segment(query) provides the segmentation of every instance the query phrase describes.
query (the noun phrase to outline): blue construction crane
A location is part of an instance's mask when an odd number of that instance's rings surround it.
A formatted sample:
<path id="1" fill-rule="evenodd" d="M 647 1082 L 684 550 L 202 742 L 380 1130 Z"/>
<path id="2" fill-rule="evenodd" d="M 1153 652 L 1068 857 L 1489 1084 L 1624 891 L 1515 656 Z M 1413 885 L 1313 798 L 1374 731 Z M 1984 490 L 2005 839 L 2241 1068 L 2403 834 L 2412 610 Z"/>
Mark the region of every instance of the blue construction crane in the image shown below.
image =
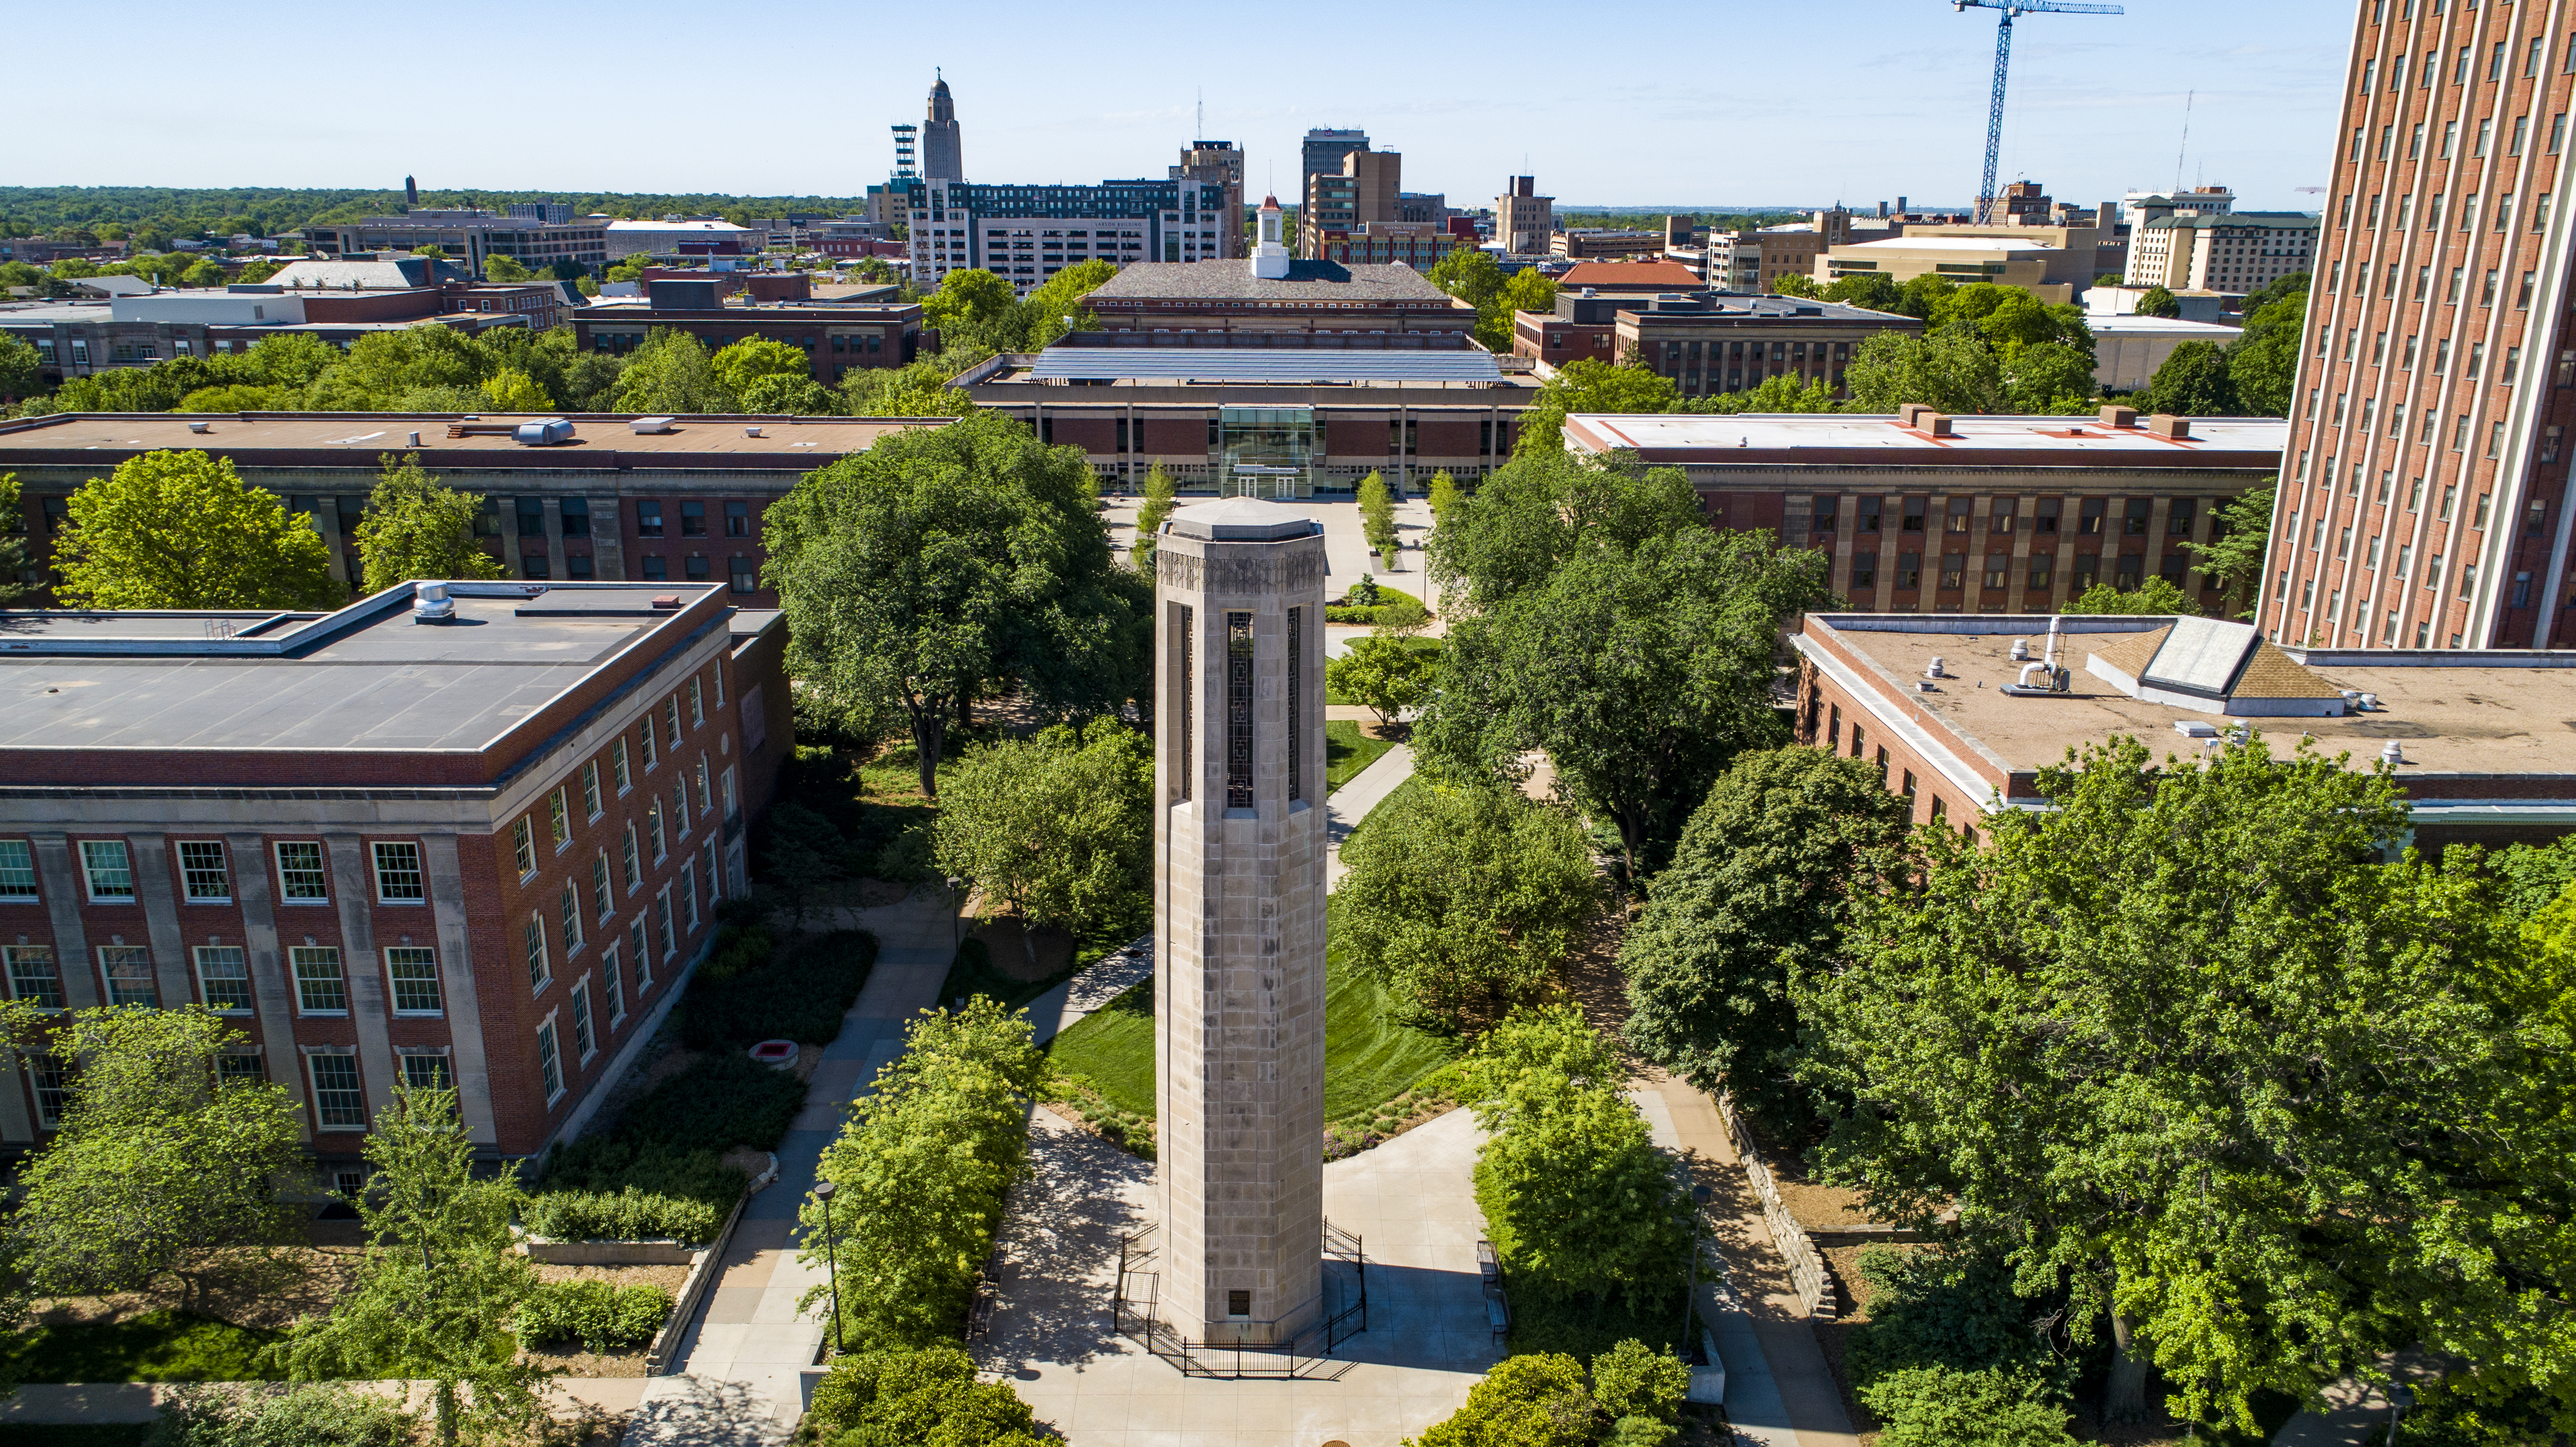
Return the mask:
<path id="1" fill-rule="evenodd" d="M 2055 0 L 1952 0 L 1955 10 L 1962 12 L 1972 7 L 2000 10 L 1990 116 L 1976 215 L 1977 224 L 1992 224 L 1995 219 L 1996 180 L 2014 18 L 2024 13 L 2124 14 L 2120 5 L 2060 3 Z"/>

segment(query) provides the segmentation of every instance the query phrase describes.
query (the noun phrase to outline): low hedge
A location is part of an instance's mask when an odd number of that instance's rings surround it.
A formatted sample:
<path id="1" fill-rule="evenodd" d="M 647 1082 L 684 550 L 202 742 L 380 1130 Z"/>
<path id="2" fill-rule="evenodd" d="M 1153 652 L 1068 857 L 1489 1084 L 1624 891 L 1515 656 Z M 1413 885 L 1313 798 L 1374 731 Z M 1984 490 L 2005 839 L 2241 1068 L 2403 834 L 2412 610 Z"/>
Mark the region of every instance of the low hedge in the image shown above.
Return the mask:
<path id="1" fill-rule="evenodd" d="M 695 1245 L 711 1242 L 748 1181 L 745 1172 L 723 1164 L 717 1151 L 644 1144 L 623 1135 L 558 1145 L 549 1160 L 544 1189 L 530 1199 L 523 1222 L 535 1234 L 562 1240 L 635 1240 L 669 1238 Z"/>
<path id="2" fill-rule="evenodd" d="M 841 1031 L 844 1016 L 864 987 L 878 952 L 876 937 L 861 930 L 831 932 L 795 945 L 783 960 L 694 980 L 677 1010 L 681 1042 L 694 1051 L 739 1051 L 768 1038 L 784 1038 L 817 1045 L 830 1043 Z"/>
<path id="3" fill-rule="evenodd" d="M 719 1153 L 740 1145 L 774 1151 L 806 1099 L 807 1085 L 796 1074 L 754 1061 L 742 1053 L 706 1057 L 660 1084 L 629 1107 L 613 1138 L 640 1146 Z"/>
<path id="4" fill-rule="evenodd" d="M 648 1345 L 674 1309 L 674 1299 L 665 1288 L 642 1283 L 618 1287 L 599 1279 L 575 1279 L 542 1284 L 519 1305 L 512 1329 L 524 1349 L 551 1343 L 576 1342 L 585 1350 L 598 1353 Z"/>

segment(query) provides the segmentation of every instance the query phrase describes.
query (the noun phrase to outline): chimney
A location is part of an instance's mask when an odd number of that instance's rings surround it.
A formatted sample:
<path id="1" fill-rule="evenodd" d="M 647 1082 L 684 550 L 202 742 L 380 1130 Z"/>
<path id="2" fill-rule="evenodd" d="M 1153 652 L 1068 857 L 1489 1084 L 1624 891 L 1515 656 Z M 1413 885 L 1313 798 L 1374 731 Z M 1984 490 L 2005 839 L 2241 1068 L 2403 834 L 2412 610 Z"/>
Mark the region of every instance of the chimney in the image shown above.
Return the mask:
<path id="1" fill-rule="evenodd" d="M 2191 436 L 2189 417 L 2170 414 L 2154 414 L 2148 419 L 2147 428 L 2151 434 L 2174 440 L 2189 440 Z"/>
<path id="2" fill-rule="evenodd" d="M 2137 426 L 2137 415 L 2134 409 L 2128 407 L 2113 405 L 2104 405 L 2099 412 L 2099 420 L 2103 426 L 2117 428 L 2130 428 Z"/>
<path id="3" fill-rule="evenodd" d="M 415 178 L 407 175 L 405 181 L 405 200 L 406 208 L 416 208 L 418 204 L 418 192 Z"/>

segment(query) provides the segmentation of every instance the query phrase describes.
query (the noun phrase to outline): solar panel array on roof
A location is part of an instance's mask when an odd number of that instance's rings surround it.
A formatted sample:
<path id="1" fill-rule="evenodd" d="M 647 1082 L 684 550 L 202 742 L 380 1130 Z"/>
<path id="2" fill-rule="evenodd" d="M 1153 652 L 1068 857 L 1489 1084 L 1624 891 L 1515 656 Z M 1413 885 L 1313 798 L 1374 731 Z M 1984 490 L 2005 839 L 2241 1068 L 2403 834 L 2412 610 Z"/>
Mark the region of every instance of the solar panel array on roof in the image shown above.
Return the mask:
<path id="1" fill-rule="evenodd" d="M 2165 640 L 2140 676 L 2141 683 L 2179 689 L 2222 698 L 2260 637 L 2253 625 L 2211 618 L 2178 616 Z"/>
<path id="2" fill-rule="evenodd" d="M 1174 378 L 1210 382 L 1337 383 L 1376 381 L 1399 382 L 1499 382 L 1502 376 L 1494 355 L 1481 351 L 1405 351 L 1179 348 L 1059 348 L 1043 351 L 1029 373 L 1036 380 L 1103 381 Z"/>

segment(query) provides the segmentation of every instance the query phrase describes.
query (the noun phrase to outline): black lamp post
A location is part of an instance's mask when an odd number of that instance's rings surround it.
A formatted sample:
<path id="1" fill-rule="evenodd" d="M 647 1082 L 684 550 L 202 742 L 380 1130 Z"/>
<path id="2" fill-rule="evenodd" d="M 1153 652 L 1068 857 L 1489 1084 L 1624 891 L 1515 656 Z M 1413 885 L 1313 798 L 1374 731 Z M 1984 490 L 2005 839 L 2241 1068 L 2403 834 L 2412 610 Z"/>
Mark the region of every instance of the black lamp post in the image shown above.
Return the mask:
<path id="1" fill-rule="evenodd" d="M 837 1300 L 837 1267 L 834 1240 L 830 1219 L 830 1202 L 836 1192 L 836 1183 L 825 1178 L 815 1186 L 812 1195 L 822 1206 L 832 1315 L 834 1352 L 838 1355 L 842 1351 L 841 1322 Z"/>
<path id="2" fill-rule="evenodd" d="M 1708 1186 L 1693 1186 L 1691 1193 L 1694 1204 L 1690 1213 L 1692 1222 L 1692 1241 L 1682 1327 L 1681 1353 L 1686 1360 L 1690 1349 L 1688 1329 L 1695 1306 L 1696 1278 L 1696 1265 L 1702 1213 L 1712 1194 Z"/>

